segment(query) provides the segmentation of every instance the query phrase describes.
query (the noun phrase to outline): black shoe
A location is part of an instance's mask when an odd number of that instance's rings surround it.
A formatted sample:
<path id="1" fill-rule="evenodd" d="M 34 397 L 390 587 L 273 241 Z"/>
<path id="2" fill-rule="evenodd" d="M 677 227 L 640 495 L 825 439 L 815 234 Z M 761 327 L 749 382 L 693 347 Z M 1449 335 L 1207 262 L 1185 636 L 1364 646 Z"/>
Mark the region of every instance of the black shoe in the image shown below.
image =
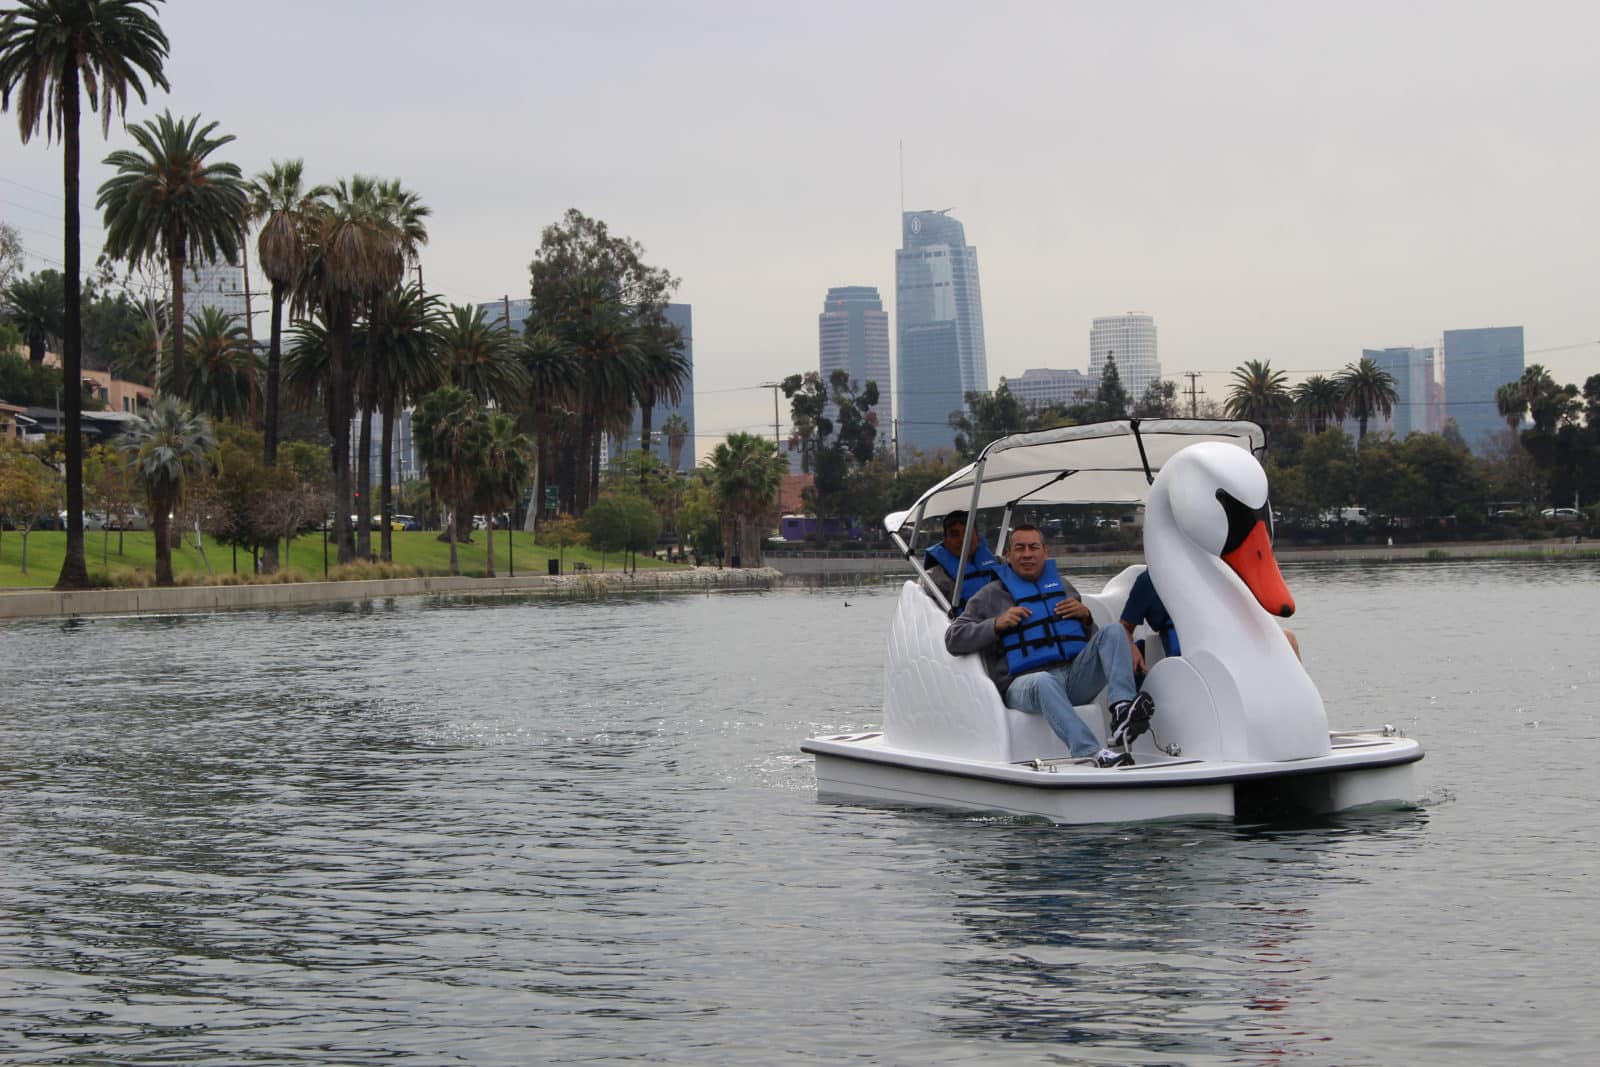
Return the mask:
<path id="1" fill-rule="evenodd" d="M 1107 746 L 1125 748 L 1147 730 L 1155 708 L 1153 699 L 1148 692 L 1141 692 L 1131 701 L 1122 701 L 1112 706 L 1111 728 Z"/>
<path id="2" fill-rule="evenodd" d="M 1135 765 L 1135 761 L 1131 754 L 1124 752 L 1114 752 L 1109 749 L 1102 749 L 1093 759 L 1096 766 L 1100 768 L 1112 768 Z"/>

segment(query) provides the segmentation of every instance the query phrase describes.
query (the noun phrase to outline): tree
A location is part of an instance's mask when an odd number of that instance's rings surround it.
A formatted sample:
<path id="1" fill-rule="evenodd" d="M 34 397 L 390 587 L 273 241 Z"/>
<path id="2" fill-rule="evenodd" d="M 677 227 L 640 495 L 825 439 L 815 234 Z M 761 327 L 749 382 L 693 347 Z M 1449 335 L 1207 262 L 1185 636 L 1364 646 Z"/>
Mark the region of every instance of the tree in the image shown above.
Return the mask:
<path id="1" fill-rule="evenodd" d="M 261 457 L 261 435 L 256 431 L 233 424 L 223 424 L 213 457 L 214 471 L 211 476 L 214 506 L 208 532 L 224 544 L 248 549 L 254 555 L 258 549 L 276 540 L 278 528 L 261 506 L 274 486 L 274 469 L 265 465 Z"/>
<path id="2" fill-rule="evenodd" d="M 1148 385 L 1143 395 L 1133 407 L 1132 417 L 1142 419 L 1168 419 L 1177 417 L 1178 413 L 1177 384 L 1172 381 L 1153 380 Z"/>
<path id="3" fill-rule="evenodd" d="M 675 411 L 663 422 L 662 431 L 665 436 L 668 455 L 668 466 L 675 471 L 680 470 L 683 453 L 690 428 L 685 420 Z"/>
<path id="4" fill-rule="evenodd" d="M 0 221 L 0 291 L 4 289 L 20 276 L 23 264 L 23 246 L 20 232 L 15 226 Z"/>
<path id="5" fill-rule="evenodd" d="M 53 505 L 57 498 L 56 473 L 32 454 L 14 446 L 0 444 L 0 518 L 22 535 L 21 572 L 27 574 L 27 544 L 29 534 L 37 521 L 54 510 Z"/>
<path id="6" fill-rule="evenodd" d="M 108 566 L 108 545 L 110 528 L 114 522 L 119 536 L 119 557 L 124 554 L 124 532 L 136 511 L 136 487 L 125 459 L 113 445 L 99 444 L 90 449 L 85 461 L 85 476 L 86 490 L 95 507 L 106 521 L 102 524 L 102 567 Z"/>
<path id="7" fill-rule="evenodd" d="M 1369 419 L 1376 414 L 1388 419 L 1398 398 L 1393 377 L 1369 358 L 1364 357 L 1357 362 L 1347 365 L 1334 379 L 1339 388 L 1343 409 L 1358 420 L 1358 440 L 1365 439 Z"/>
<path id="8" fill-rule="evenodd" d="M 581 390 L 580 367 L 571 347 L 550 329 L 528 335 L 519 353 L 527 374 L 528 385 L 523 404 L 523 414 L 533 431 L 536 445 L 535 506 L 531 511 L 540 515 L 545 506 L 547 488 L 556 487 L 559 496 L 562 480 L 559 474 L 568 438 L 572 436 L 575 420 L 573 416 Z"/>
<path id="9" fill-rule="evenodd" d="M 762 525 L 773 516 L 777 496 L 788 466 L 775 445 L 763 436 L 735 432 L 715 448 L 711 456 L 712 482 L 725 523 L 733 533 L 724 535 L 724 545 L 732 547 L 735 555 L 752 560 L 758 565 L 761 561 Z"/>
<path id="10" fill-rule="evenodd" d="M 1359 471 L 1354 443 L 1340 427 L 1331 427 L 1325 432 L 1307 439 L 1301 450 L 1299 466 L 1304 479 L 1306 503 L 1316 517 L 1354 503 Z"/>
<path id="11" fill-rule="evenodd" d="M 1102 372 L 1096 397 L 1097 412 L 1096 417 L 1097 421 L 1106 421 L 1126 418 L 1130 401 L 1124 386 L 1121 384 L 1120 375 L 1113 357 L 1108 353 L 1105 365 Z"/>
<path id="12" fill-rule="evenodd" d="M 1330 426 L 1338 423 L 1344 418 L 1344 395 L 1337 381 L 1322 375 L 1312 375 L 1295 387 L 1292 393 L 1294 411 L 1302 427 L 1309 433 L 1321 433 Z"/>
<path id="13" fill-rule="evenodd" d="M 283 312 L 296 280 L 305 266 L 310 219 L 315 207 L 313 192 L 303 186 L 303 164 L 302 160 L 274 161 L 269 170 L 258 173 L 249 187 L 249 219 L 260 224 L 257 246 L 258 258 L 271 289 L 271 319 L 267 366 L 263 444 L 263 460 L 268 466 L 275 465 L 278 445 Z M 267 567 L 275 567 L 275 545 L 268 548 Z"/>
<path id="14" fill-rule="evenodd" d="M 641 449 L 647 453 L 651 452 L 653 411 L 658 403 L 679 404 L 691 372 L 689 361 L 684 357 L 682 331 L 663 317 L 659 308 L 652 308 L 641 316 L 639 352 L 641 367 L 635 390 L 641 418 Z"/>
<path id="15" fill-rule="evenodd" d="M 143 103 L 147 96 L 141 74 L 162 89 L 170 88 L 162 70 L 169 43 L 153 16 L 154 0 L 21 0 L 0 18 L 0 107 L 10 110 L 13 93 L 17 98 L 17 115 L 23 144 L 41 129 L 63 145 L 65 324 L 62 340 L 62 368 L 65 381 L 81 380 L 81 278 L 79 160 L 80 77 L 86 86 L 89 107 L 100 112 L 103 136 L 108 136 L 113 107 L 124 116 L 130 88 Z M 81 411 L 81 393 L 76 388 L 65 391 L 67 546 L 57 589 L 85 589 L 89 580 L 84 552 Z"/>
<path id="16" fill-rule="evenodd" d="M 355 358 L 354 321 L 370 301 L 401 282 L 406 264 L 404 235 L 383 195 L 383 183 L 358 174 L 350 180 L 316 190 L 317 200 L 310 218 L 305 266 L 297 278 L 294 302 L 298 307 L 316 307 L 326 331 L 326 374 L 323 388 L 333 446 L 335 514 L 334 525 L 340 563 L 353 561 L 356 550 L 349 525 L 353 496 L 350 462 L 350 424 L 354 418 Z"/>
<path id="17" fill-rule="evenodd" d="M 388 226 L 393 243 L 392 255 L 398 258 L 399 273 L 381 289 L 367 292 L 364 304 L 368 327 L 358 348 L 362 356 L 355 375 L 355 385 L 359 393 L 360 420 L 356 496 L 370 502 L 360 509 L 364 515 L 370 511 L 371 493 L 371 419 L 378 406 L 379 378 L 372 365 L 376 355 L 371 342 L 383 338 L 382 321 L 388 309 L 387 296 L 416 262 L 428 237 L 425 219 L 432 212 L 414 192 L 407 190 L 396 180 L 376 182 L 372 192 L 374 213 Z M 370 556 L 370 522 L 363 521 L 357 531 L 355 551 L 364 558 Z"/>
<path id="18" fill-rule="evenodd" d="M 516 431 L 515 422 L 507 413 L 497 411 L 487 415 L 475 502 L 490 519 L 486 533 L 488 544 L 486 559 L 487 576 L 494 577 L 493 531 L 495 515 L 514 507 L 531 475 L 532 441 Z"/>
<path id="19" fill-rule="evenodd" d="M 558 548 L 558 569 L 564 570 L 564 554 L 567 547 L 585 544 L 589 539 L 589 534 L 581 528 L 579 520 L 569 514 L 561 513 L 541 524 L 536 540 L 539 545 Z"/>
<path id="20" fill-rule="evenodd" d="M 185 334 L 185 346 L 194 356 L 194 365 L 187 376 L 181 394 L 175 387 L 168 390 L 174 395 L 180 395 L 191 408 L 218 419 L 242 419 L 252 411 L 258 381 L 256 352 L 243 325 L 234 316 L 208 305 L 190 318 Z"/>
<path id="21" fill-rule="evenodd" d="M 602 569 L 604 569 L 606 551 L 648 551 L 658 542 L 661 527 L 660 516 L 648 500 L 633 494 L 602 495 L 583 516 L 582 525 L 589 535 L 590 542 L 602 550 Z"/>
<path id="22" fill-rule="evenodd" d="M 540 247 L 530 265 L 531 312 L 525 329 L 530 337 L 547 330 L 569 348 L 578 363 L 580 387 L 574 398 L 579 424 L 575 449 L 566 449 L 561 480 L 563 493 L 580 512 L 598 489 L 600 438 L 605 433 L 620 433 L 627 427 L 629 408 L 649 396 L 652 377 L 647 371 L 653 355 L 670 347 L 663 311 L 679 279 L 644 262 L 644 248 L 634 239 L 612 235 L 605 223 L 571 208 L 560 221 L 542 231 Z"/>
<path id="23" fill-rule="evenodd" d="M 1031 428 L 1029 414 L 1015 398 L 1003 380 L 993 392 L 970 392 L 966 394 L 966 411 L 951 417 L 951 426 L 956 430 L 955 447 L 957 454 L 967 461 L 975 460 L 988 445 L 999 438 Z"/>
<path id="24" fill-rule="evenodd" d="M 598 492 L 600 444 L 603 435 L 625 431 L 636 389 L 643 372 L 639 330 L 634 309 L 622 301 L 619 280 L 597 273 L 576 276 L 545 288 L 544 299 L 560 300 L 559 304 L 542 310 L 551 319 L 546 331 L 572 356 L 575 386 L 572 396 L 578 423 L 575 447 L 563 448 L 562 495 L 573 511 L 581 513 Z"/>
<path id="25" fill-rule="evenodd" d="M 53 270 L 43 270 L 27 278 L 18 278 L 0 291 L 0 313 L 19 330 L 28 349 L 28 361 L 42 366 L 48 346 L 63 337 L 65 332 L 65 284 L 62 274 Z"/>
<path id="26" fill-rule="evenodd" d="M 447 526 L 452 574 L 459 574 L 457 542 L 458 518 L 469 505 L 477 485 L 479 469 L 487 442 L 487 419 L 473 397 L 458 387 L 445 386 L 425 397 L 413 414 L 413 434 L 430 483 L 439 496 L 454 512 Z"/>
<path id="27" fill-rule="evenodd" d="M 184 339 L 181 330 L 185 322 L 183 268 L 192 259 L 236 261 L 248 213 L 247 189 L 236 163 L 210 161 L 211 154 L 235 139 L 232 135 L 213 136 L 217 122 L 200 127 L 200 116 L 177 120 L 166 110 L 160 117 L 128 128 L 140 151 L 115 151 L 103 161 L 118 172 L 101 186 L 95 205 L 104 211 L 107 255 L 132 262 L 160 256 L 169 263 L 174 329 L 170 379 L 174 393 L 185 397 Z"/>
<path id="28" fill-rule="evenodd" d="M 136 478 L 144 490 L 156 546 L 156 573 L 158 586 L 173 585 L 169 517 L 182 500 L 190 484 L 205 467 L 215 443 L 210 421 L 203 415 L 196 414 L 175 395 L 159 396 L 147 413 L 136 417 L 120 441 L 121 449 L 129 458 Z"/>
<path id="29" fill-rule="evenodd" d="M 401 409 L 446 381 L 447 366 L 439 334 L 442 302 L 435 296 L 424 294 L 417 285 L 392 288 L 385 297 L 383 313 L 368 324 L 363 345 L 368 354 L 364 372 L 373 376 L 377 401 L 382 413 L 380 456 L 381 466 L 379 499 L 381 519 L 381 558 L 392 560 L 393 470 L 394 429 Z"/>
<path id="30" fill-rule="evenodd" d="M 451 304 L 439 327 L 439 342 L 451 384 L 469 393 L 481 404 L 492 402 L 503 407 L 519 399 L 527 388 L 528 376 L 504 329 L 492 327 L 480 306 Z"/>
<path id="31" fill-rule="evenodd" d="M 1252 421 L 1269 430 L 1284 421 L 1292 409 L 1293 401 L 1285 383 L 1287 376 L 1285 372 L 1272 370 L 1269 361 L 1248 360 L 1232 372 L 1233 383 L 1230 387 L 1225 409 L 1229 418 Z"/>

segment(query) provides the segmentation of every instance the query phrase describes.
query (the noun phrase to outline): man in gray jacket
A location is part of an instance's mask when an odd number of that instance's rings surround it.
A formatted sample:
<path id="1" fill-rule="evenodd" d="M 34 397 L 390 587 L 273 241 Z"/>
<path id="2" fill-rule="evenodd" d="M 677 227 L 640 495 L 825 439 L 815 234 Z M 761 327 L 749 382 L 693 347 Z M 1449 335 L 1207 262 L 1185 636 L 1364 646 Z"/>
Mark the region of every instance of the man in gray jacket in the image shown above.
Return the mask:
<path id="1" fill-rule="evenodd" d="M 1096 628 L 1089 610 L 1071 585 L 1060 578 L 1046 555 L 1041 531 L 1029 524 L 1011 530 L 1002 576 L 976 593 L 946 630 L 945 646 L 952 655 L 981 653 L 987 670 L 1009 708 L 1042 715 L 1075 757 L 1092 758 L 1101 768 L 1132 765 L 1126 746 L 1146 728 L 1155 705 L 1149 694 L 1136 692 L 1131 638 L 1121 626 Z M 1101 746 L 1094 732 L 1080 719 L 1073 704 L 1091 702 L 1102 687 L 1109 687 L 1112 717 L 1109 745 L 1122 747 L 1122 753 Z"/>

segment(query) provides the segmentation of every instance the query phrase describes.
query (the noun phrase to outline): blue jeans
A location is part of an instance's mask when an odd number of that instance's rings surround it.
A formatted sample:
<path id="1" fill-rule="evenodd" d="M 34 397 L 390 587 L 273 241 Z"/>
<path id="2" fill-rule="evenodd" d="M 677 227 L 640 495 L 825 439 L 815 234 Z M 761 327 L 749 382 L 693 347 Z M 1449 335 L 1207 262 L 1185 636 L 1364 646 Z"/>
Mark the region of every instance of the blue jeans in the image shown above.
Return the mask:
<path id="1" fill-rule="evenodd" d="M 1132 658 L 1126 633 L 1120 625 L 1100 628 L 1083 651 L 1067 663 L 1023 675 L 1012 680 L 1005 696 L 1005 704 L 1014 710 L 1043 715 L 1050 727 L 1068 746 L 1073 757 L 1093 756 L 1102 746 L 1099 739 L 1077 714 L 1074 704 L 1091 702 L 1102 687 L 1108 686 L 1111 704 L 1135 698 Z"/>

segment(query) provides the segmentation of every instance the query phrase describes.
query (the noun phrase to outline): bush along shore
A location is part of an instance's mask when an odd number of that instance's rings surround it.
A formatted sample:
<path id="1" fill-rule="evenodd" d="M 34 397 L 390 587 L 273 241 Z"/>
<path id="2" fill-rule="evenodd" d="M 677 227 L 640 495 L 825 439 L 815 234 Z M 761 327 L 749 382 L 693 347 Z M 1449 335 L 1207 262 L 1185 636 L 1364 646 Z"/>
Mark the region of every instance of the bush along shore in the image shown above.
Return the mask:
<path id="1" fill-rule="evenodd" d="M 82 591 L 20 590 L 0 592 L 0 620 L 98 615 L 175 614 L 244 609 L 258 610 L 356 602 L 411 596 L 477 597 L 534 596 L 590 601 L 616 596 L 649 595 L 765 590 L 781 585 L 783 574 L 769 568 L 729 569 L 685 566 L 624 572 L 620 570 L 560 575 L 524 575 L 491 578 L 450 576 L 180 586 L 176 587 L 100 589 Z"/>

